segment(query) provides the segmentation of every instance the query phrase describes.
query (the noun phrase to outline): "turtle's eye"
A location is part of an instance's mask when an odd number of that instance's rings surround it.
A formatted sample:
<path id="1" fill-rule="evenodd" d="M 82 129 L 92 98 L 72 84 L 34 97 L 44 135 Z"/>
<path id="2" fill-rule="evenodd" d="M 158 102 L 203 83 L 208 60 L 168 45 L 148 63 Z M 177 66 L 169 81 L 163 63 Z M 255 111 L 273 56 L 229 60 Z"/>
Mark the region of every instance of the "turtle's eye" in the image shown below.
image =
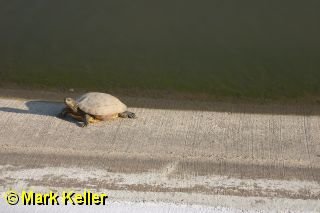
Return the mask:
<path id="1" fill-rule="evenodd" d="M 71 98 L 65 98 L 65 103 L 72 103 Z"/>

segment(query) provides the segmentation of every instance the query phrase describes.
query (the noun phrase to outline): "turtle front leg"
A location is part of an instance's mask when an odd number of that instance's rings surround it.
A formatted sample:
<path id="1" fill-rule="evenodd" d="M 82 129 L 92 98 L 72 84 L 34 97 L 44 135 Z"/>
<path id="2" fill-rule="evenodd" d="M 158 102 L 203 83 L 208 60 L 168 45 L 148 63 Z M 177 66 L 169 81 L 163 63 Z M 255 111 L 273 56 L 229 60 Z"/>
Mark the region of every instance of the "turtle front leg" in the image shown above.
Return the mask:
<path id="1" fill-rule="evenodd" d="M 84 117 L 84 122 L 82 126 L 83 127 L 87 127 L 89 124 L 92 119 L 93 121 L 93 117 L 88 114 L 85 114 Z"/>
<path id="2" fill-rule="evenodd" d="M 68 113 L 70 113 L 70 109 L 66 107 L 56 116 L 59 118 L 65 118 Z"/>

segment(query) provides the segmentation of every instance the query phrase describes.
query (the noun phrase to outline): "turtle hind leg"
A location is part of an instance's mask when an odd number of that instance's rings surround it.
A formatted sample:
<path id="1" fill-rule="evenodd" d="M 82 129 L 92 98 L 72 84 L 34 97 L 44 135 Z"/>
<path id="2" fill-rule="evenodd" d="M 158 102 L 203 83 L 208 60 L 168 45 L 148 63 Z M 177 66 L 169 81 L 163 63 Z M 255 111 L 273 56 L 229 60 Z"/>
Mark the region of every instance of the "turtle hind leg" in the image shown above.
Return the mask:
<path id="1" fill-rule="evenodd" d="M 127 111 L 120 113 L 117 115 L 122 118 L 136 118 L 136 117 L 135 113 Z"/>

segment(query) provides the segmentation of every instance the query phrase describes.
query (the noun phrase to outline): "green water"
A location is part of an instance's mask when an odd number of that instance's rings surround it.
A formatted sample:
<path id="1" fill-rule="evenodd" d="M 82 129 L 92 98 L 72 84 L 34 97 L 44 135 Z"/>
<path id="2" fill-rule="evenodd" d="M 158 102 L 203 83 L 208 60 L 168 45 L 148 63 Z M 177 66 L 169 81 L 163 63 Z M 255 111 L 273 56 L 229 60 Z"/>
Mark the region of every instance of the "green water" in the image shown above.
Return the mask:
<path id="1" fill-rule="evenodd" d="M 143 89 L 172 90 L 181 92 L 204 93 L 211 95 L 263 98 L 288 97 L 301 97 L 307 95 L 320 95 L 320 29 L 318 21 L 320 17 L 318 10 L 320 5 L 317 1 L 272 1 L 264 2 L 227 0 L 223 1 L 209 0 L 198 1 L 184 0 L 158 1 L 136 0 L 111 0 L 75 1 L 11 0 L 0 2 L 0 77 L 2 83 L 14 83 L 19 85 L 90 89 L 105 90 L 116 88 L 128 89 L 133 88 Z"/>

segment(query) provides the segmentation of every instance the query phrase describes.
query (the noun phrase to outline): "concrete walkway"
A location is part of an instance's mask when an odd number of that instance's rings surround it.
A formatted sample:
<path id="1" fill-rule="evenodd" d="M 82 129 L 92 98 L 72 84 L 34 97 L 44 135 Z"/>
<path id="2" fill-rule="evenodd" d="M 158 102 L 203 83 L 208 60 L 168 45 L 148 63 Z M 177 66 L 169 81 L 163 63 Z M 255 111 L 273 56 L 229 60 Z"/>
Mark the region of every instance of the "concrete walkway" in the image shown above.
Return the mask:
<path id="1" fill-rule="evenodd" d="M 115 199 L 135 201 L 152 201 L 177 202 L 192 204 L 215 205 L 243 209 L 286 209 L 290 201 L 294 207 L 299 199 L 300 204 L 294 210 L 320 211 L 320 117 L 317 112 L 317 107 L 289 106 L 236 105 L 219 103 L 201 103 L 147 99 L 135 101 L 147 105 L 160 107 L 144 108 L 139 104 L 129 109 L 137 114 L 137 119 L 120 119 L 108 122 L 104 122 L 83 128 L 70 119 L 64 120 L 54 117 L 63 107 L 62 103 L 34 100 L 26 100 L 10 98 L 0 98 L 0 187 L 2 192 L 12 188 L 18 191 L 32 188 L 40 190 L 70 188 L 81 191 L 86 188 L 108 192 L 110 200 Z M 135 103 L 131 98 L 125 98 L 127 103 Z"/>

